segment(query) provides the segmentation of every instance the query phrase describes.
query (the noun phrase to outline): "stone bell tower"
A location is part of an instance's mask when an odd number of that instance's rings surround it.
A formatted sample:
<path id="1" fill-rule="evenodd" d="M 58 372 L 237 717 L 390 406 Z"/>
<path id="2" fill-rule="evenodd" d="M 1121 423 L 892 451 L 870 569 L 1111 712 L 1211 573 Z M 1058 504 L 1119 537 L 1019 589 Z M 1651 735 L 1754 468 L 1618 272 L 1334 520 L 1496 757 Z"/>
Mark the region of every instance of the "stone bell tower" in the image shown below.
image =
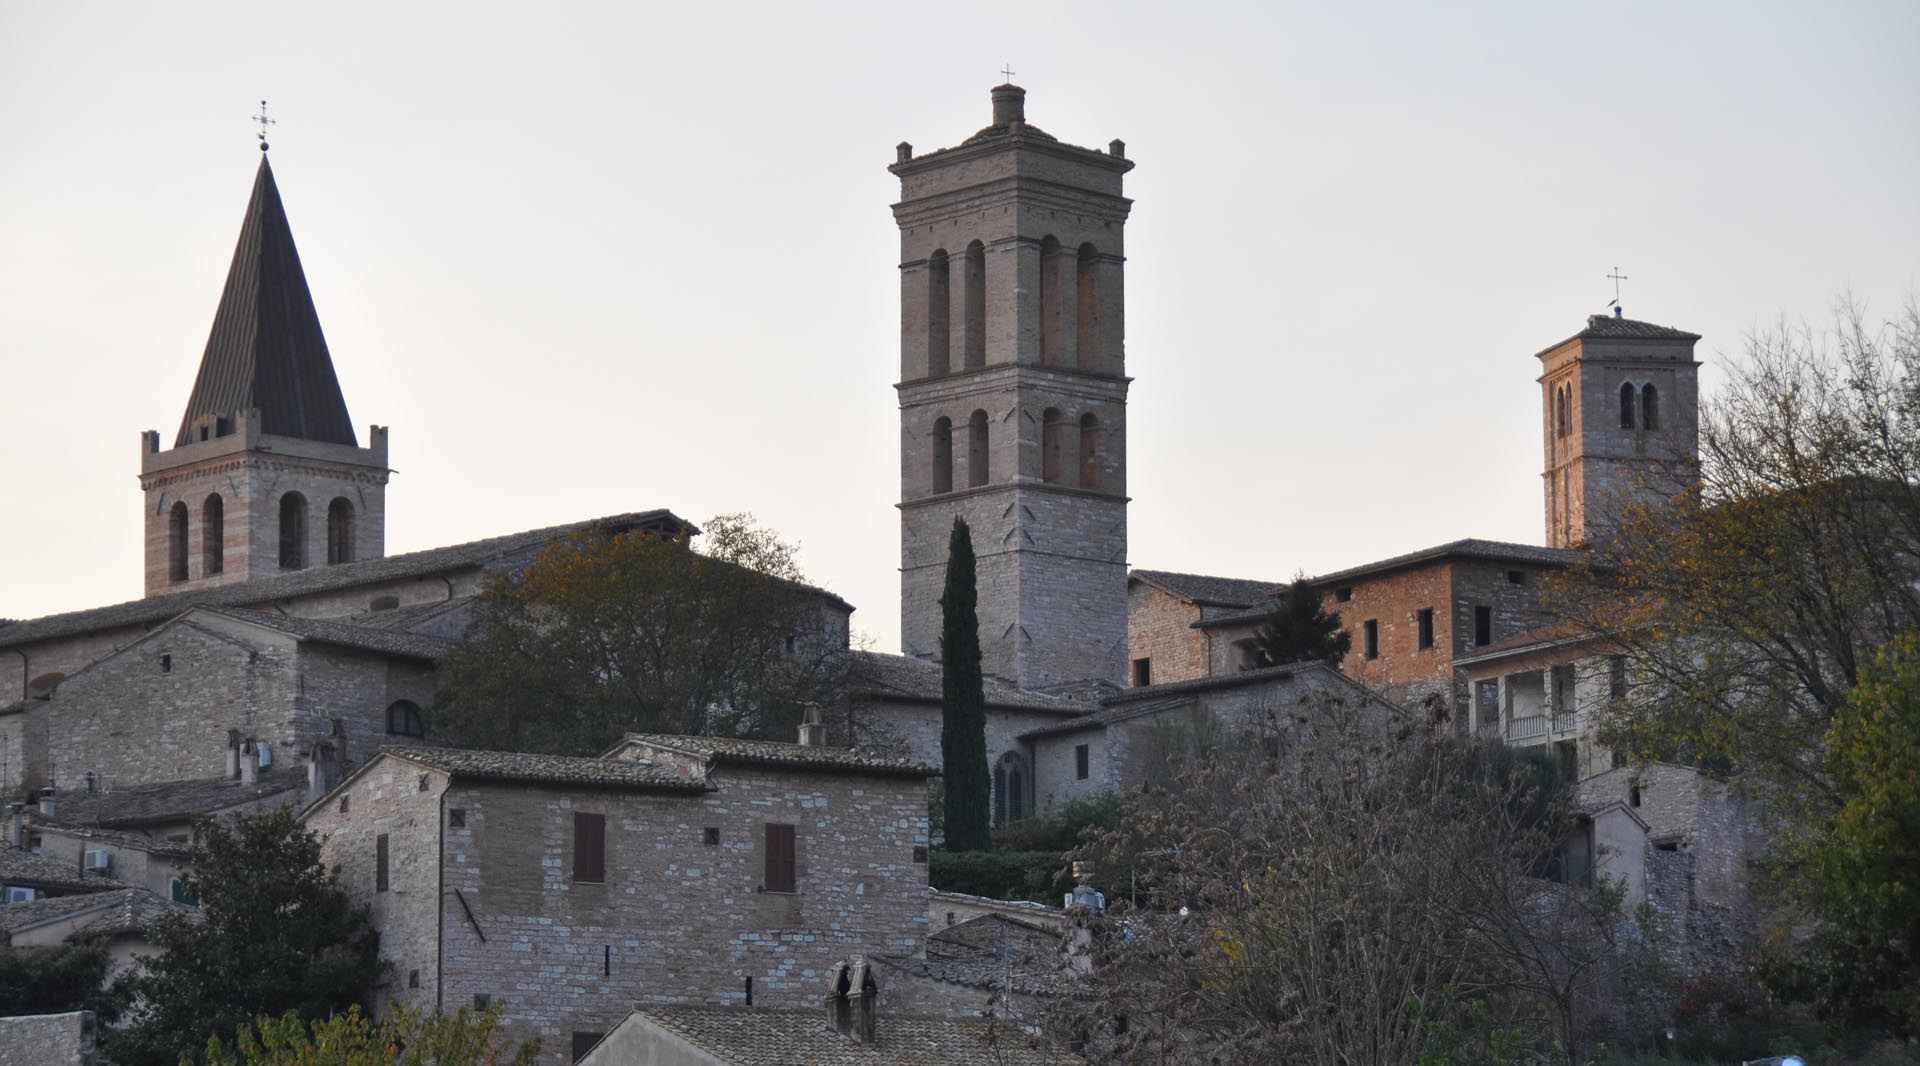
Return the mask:
<path id="1" fill-rule="evenodd" d="M 1122 195 L 1122 176 L 1133 167 L 1118 139 L 1106 151 L 1070 146 L 1025 121 L 1023 89 L 1008 83 L 992 89 L 992 123 L 958 145 L 918 156 L 903 142 L 890 169 L 902 182 L 901 200 L 893 208 L 901 234 L 902 327 L 901 408 L 902 634 L 906 654 L 937 659 L 949 534 L 956 516 L 968 522 L 978 560 L 978 611 L 984 671 L 1032 689 L 1093 680 L 1123 685 L 1126 659 L 1126 372 L 1123 341 L 1123 232 L 1131 202 Z"/>
<path id="2" fill-rule="evenodd" d="M 1621 505 L 1670 500 L 1693 486 L 1698 472 L 1698 364 L 1693 355 L 1697 334 L 1615 315 L 1592 315 L 1581 332 L 1537 354 L 1542 364 L 1545 513 L 1548 546 L 1574 548 L 1604 533 L 1612 515 Z"/>
<path id="3" fill-rule="evenodd" d="M 388 479 L 386 427 L 371 426 L 368 448 L 359 447 L 270 166 L 263 153 L 229 273 L 190 398 L 171 449 L 162 451 L 159 432 L 145 431 L 141 439 L 141 484 L 145 497 L 145 595 L 151 596 L 229 584 L 279 573 L 380 557 L 384 550 L 384 489 Z"/>

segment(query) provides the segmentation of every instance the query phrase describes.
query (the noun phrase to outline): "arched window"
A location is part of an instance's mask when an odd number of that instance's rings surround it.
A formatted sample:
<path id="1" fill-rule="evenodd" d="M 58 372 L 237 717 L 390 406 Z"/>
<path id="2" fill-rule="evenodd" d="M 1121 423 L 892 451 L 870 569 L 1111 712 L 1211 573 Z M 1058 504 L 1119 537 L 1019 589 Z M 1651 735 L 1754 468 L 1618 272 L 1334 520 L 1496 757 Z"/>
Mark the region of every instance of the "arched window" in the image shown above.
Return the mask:
<path id="1" fill-rule="evenodd" d="M 1023 817 L 1027 814 L 1025 762 L 1017 752 L 1006 752 L 994 767 L 993 784 L 995 821 L 1003 824 Z"/>
<path id="2" fill-rule="evenodd" d="M 931 476 L 932 492 L 936 494 L 952 492 L 953 488 L 953 457 L 952 424 L 950 418 L 942 417 L 935 421 L 932 436 Z"/>
<path id="3" fill-rule="evenodd" d="M 410 700 L 399 700 L 390 705 L 387 714 L 387 733 L 393 735 L 420 738 L 424 738 L 424 726 L 420 707 Z"/>
<path id="4" fill-rule="evenodd" d="M 351 502 L 343 497 L 337 497 L 329 504 L 328 515 L 327 563 L 331 565 L 352 561 L 354 542 L 354 512 Z"/>
<path id="5" fill-rule="evenodd" d="M 289 492 L 282 496 L 280 504 L 280 569 L 298 570 L 305 567 L 307 558 L 306 535 L 307 504 L 303 495 L 297 492 Z"/>
<path id="6" fill-rule="evenodd" d="M 1659 428 L 1659 406 L 1657 390 L 1654 385 L 1649 383 L 1641 389 L 1641 416 L 1642 428 L 1649 430 L 1655 430 Z"/>
<path id="7" fill-rule="evenodd" d="M 1097 270 L 1097 252 L 1092 243 L 1080 246 L 1076 267 L 1076 339 L 1078 368 L 1084 371 L 1097 371 L 1101 369 L 1100 309 Z"/>
<path id="8" fill-rule="evenodd" d="M 1064 480 L 1063 459 L 1063 416 L 1057 408 L 1046 408 L 1042 417 L 1043 480 L 1048 483 L 1060 483 Z"/>
<path id="9" fill-rule="evenodd" d="M 942 248 L 931 255 L 928 262 L 927 343 L 928 348 L 927 377 L 940 377 L 949 373 L 950 330 L 949 325 L 949 262 L 947 253 Z"/>
<path id="10" fill-rule="evenodd" d="M 986 485 L 989 479 L 989 420 L 984 410 L 975 410 L 969 418 L 968 431 L 968 472 L 967 483 L 969 487 L 978 487 Z"/>
<path id="11" fill-rule="evenodd" d="M 1082 415 L 1079 425 L 1079 486 L 1085 489 L 1098 489 L 1100 485 L 1100 427 L 1096 416 L 1090 412 Z"/>
<path id="12" fill-rule="evenodd" d="M 1619 391 L 1619 424 L 1622 429 L 1633 429 L 1635 425 L 1634 407 L 1636 402 L 1635 389 L 1631 382 L 1622 384 Z"/>
<path id="13" fill-rule="evenodd" d="M 212 494 L 203 502 L 202 513 L 203 575 L 214 575 L 223 572 L 224 550 L 224 502 L 220 495 Z"/>
<path id="14" fill-rule="evenodd" d="M 966 369 L 977 369 L 985 366 L 985 319 L 987 274 L 985 249 L 982 242 L 975 240 L 968 245 L 965 255 L 964 298 L 964 365 Z"/>
<path id="15" fill-rule="evenodd" d="M 188 559 L 188 529 L 189 517 L 187 505 L 183 502 L 175 502 L 169 510 L 169 582 L 183 582 L 189 580 Z"/>
<path id="16" fill-rule="evenodd" d="M 1055 366 L 1064 365 L 1066 354 L 1062 349 L 1062 322 L 1061 250 L 1059 242 L 1051 235 L 1041 241 L 1039 264 L 1040 355 L 1043 365 Z"/>
<path id="17" fill-rule="evenodd" d="M 1569 435 L 1570 413 L 1570 389 L 1563 387 L 1558 390 L 1556 414 L 1557 418 L 1557 436 L 1564 438 Z"/>

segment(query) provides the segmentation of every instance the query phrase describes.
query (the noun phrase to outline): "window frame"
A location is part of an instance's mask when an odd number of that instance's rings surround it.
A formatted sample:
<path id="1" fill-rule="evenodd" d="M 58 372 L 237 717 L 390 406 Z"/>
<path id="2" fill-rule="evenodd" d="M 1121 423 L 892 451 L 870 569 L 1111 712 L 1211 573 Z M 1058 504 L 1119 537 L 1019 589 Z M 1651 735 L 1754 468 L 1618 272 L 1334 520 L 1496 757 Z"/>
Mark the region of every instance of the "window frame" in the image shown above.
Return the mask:
<path id="1" fill-rule="evenodd" d="M 768 822 L 763 825 L 763 866 L 762 891 L 766 893 L 790 895 L 798 894 L 797 845 L 798 841 L 797 824 Z"/>
<path id="2" fill-rule="evenodd" d="M 599 812 L 573 811 L 573 859 L 570 873 L 573 884 L 607 884 L 606 816 Z"/>

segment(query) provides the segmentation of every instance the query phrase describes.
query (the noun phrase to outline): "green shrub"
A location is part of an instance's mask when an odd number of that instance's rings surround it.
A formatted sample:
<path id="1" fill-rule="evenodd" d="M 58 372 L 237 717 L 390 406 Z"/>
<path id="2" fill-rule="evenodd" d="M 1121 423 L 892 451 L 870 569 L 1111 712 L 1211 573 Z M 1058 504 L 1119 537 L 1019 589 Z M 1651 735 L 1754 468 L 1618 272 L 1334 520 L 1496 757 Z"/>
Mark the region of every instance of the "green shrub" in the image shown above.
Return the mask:
<path id="1" fill-rule="evenodd" d="M 960 852 L 936 851 L 931 854 L 929 877 L 934 889 L 1008 900 L 1027 900 L 1057 905 L 1071 883 L 1065 858 L 1058 852 Z"/>
<path id="2" fill-rule="evenodd" d="M 994 833 L 994 850 L 1006 852 L 1041 851 L 1066 852 L 1081 845 L 1083 829 L 1112 829 L 1118 824 L 1124 805 L 1118 796 L 1102 793 L 1093 796 L 1076 798 L 1049 812 L 1035 814 L 997 827 Z"/>

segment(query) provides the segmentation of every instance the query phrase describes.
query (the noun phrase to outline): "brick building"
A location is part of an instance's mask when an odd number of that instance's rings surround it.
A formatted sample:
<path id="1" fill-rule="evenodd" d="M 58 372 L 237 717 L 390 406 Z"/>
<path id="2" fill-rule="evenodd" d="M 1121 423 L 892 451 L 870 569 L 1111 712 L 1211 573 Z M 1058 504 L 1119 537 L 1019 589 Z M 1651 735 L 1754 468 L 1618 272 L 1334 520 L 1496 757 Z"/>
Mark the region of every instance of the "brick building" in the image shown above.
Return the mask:
<path id="1" fill-rule="evenodd" d="M 305 822 L 326 839 L 326 862 L 339 865 L 349 893 L 371 906 L 392 975 L 377 999 L 451 1008 L 507 1000 L 507 1025 L 518 1037 L 541 1036 L 547 1061 L 571 1061 L 568 1051 L 609 1031 L 637 1003 L 693 1002 L 791 1007 L 816 1002 L 816 987 L 836 959 L 868 950 L 913 954 L 928 930 L 926 766 L 819 746 L 636 734 L 602 758 L 566 758 L 426 748 L 386 748 L 306 811 Z"/>

